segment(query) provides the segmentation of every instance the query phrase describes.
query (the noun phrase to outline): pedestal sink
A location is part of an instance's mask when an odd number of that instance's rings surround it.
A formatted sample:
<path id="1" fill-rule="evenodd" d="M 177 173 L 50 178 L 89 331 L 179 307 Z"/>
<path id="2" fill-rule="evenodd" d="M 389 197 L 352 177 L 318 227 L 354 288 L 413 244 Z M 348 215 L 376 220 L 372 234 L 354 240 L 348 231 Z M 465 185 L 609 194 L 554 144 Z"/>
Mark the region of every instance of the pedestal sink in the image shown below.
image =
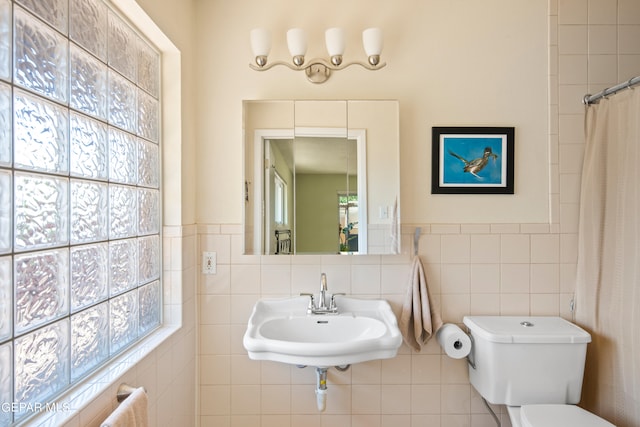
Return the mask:
<path id="1" fill-rule="evenodd" d="M 309 298 L 304 296 L 281 299 L 261 299 L 254 306 L 243 341 L 244 346 L 250 358 L 257 360 L 268 360 L 298 365 L 321 367 L 342 366 L 370 360 L 395 357 L 402 341 L 396 318 L 387 302 L 383 300 L 336 296 L 337 314 L 307 314 Z"/>

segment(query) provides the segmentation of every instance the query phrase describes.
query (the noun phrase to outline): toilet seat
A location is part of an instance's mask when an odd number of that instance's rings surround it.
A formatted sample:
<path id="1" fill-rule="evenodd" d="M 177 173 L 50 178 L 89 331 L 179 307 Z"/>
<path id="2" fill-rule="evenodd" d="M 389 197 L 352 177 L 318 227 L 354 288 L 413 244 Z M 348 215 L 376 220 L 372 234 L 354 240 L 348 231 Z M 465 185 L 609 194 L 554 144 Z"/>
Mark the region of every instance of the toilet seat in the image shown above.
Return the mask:
<path id="1" fill-rule="evenodd" d="M 523 405 L 520 411 L 520 415 L 523 427 L 615 427 L 614 425 L 603 419 L 575 405 L 551 404 L 542 404 L 538 405 Z"/>

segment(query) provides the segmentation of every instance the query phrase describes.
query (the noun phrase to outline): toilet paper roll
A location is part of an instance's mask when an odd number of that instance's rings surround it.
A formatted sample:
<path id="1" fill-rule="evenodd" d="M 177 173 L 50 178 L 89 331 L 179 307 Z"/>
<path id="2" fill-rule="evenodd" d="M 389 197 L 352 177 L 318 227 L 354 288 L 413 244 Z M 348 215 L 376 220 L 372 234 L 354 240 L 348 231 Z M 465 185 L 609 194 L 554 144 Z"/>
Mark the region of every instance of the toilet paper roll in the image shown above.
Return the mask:
<path id="1" fill-rule="evenodd" d="M 471 339 L 464 331 L 454 324 L 445 324 L 440 328 L 438 330 L 436 336 L 438 342 L 448 356 L 455 359 L 460 359 L 465 357 L 471 352 Z"/>

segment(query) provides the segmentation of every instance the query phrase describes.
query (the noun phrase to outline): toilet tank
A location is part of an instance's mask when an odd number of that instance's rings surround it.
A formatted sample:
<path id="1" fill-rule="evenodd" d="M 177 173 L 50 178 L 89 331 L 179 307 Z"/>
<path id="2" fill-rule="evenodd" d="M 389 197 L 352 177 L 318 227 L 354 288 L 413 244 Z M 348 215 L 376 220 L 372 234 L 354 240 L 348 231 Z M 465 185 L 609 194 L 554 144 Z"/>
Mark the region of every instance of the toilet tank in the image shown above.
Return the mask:
<path id="1" fill-rule="evenodd" d="M 469 357 L 469 375 L 471 384 L 489 403 L 516 406 L 528 404 L 577 404 L 580 400 L 587 344 L 591 341 L 590 335 L 579 327 L 559 317 L 481 316 L 465 316 L 464 320 L 472 339 L 472 348 Z"/>

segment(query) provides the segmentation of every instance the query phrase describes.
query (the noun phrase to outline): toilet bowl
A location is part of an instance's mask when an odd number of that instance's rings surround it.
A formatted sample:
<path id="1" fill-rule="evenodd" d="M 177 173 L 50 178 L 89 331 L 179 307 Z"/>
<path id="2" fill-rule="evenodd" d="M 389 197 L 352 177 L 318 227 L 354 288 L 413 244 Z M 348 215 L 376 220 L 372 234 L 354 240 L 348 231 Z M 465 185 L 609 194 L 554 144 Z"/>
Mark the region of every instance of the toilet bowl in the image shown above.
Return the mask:
<path id="1" fill-rule="evenodd" d="M 465 316 L 464 323 L 468 328 L 473 347 L 468 357 L 470 383 L 488 403 L 506 405 L 513 427 L 616 427 L 605 420 L 575 405 L 580 401 L 587 345 L 591 340 L 591 336 L 581 328 L 559 317 Z"/>
<path id="2" fill-rule="evenodd" d="M 537 405 L 527 405 L 520 407 L 507 407 L 511 422 L 512 427 L 615 427 L 614 425 L 603 419 L 575 405 L 553 404 L 539 404 Z"/>

